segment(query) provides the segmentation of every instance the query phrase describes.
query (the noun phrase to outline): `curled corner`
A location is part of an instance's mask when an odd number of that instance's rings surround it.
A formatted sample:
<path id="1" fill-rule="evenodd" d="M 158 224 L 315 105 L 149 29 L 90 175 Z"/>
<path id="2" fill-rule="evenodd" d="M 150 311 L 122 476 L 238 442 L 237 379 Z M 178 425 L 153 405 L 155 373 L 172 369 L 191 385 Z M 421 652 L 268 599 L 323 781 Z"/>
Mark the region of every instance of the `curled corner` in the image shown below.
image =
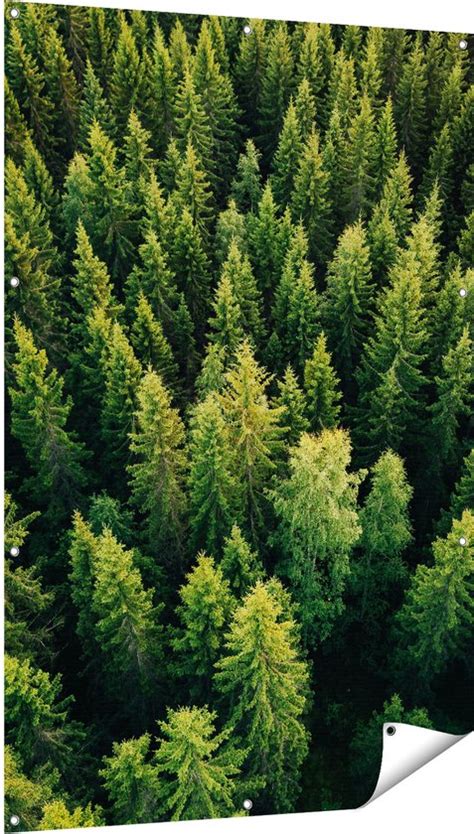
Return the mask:
<path id="1" fill-rule="evenodd" d="M 374 792 L 368 801 L 361 807 L 365 807 L 394 786 L 465 737 L 464 735 L 455 735 L 402 723 L 385 723 L 382 730 L 383 736 L 382 760 L 378 780 Z"/>

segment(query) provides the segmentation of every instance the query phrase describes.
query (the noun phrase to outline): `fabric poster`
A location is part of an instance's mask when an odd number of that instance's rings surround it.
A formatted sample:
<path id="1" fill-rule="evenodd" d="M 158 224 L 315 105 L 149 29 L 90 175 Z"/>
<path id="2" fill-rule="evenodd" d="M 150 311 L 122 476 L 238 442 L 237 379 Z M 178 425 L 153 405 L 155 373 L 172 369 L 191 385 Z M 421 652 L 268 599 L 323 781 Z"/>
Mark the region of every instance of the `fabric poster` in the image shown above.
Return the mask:
<path id="1" fill-rule="evenodd" d="M 353 808 L 368 800 L 378 779 L 384 722 L 400 722 L 460 735 L 473 729 L 474 516 L 473 387 L 474 231 L 474 76 L 469 35 L 12 2 L 5 6 L 5 285 L 6 491 L 5 762 L 6 829 L 22 831 Z"/>

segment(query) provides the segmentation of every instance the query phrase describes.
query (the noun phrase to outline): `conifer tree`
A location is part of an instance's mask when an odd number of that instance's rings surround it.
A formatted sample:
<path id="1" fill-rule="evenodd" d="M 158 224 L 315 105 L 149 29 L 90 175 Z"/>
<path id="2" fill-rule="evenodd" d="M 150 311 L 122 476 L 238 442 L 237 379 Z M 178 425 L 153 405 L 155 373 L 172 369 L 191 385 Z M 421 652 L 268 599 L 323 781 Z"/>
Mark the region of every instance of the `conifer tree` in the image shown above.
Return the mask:
<path id="1" fill-rule="evenodd" d="M 45 216 L 48 220 L 54 235 L 59 230 L 59 197 L 54 184 L 53 178 L 46 165 L 41 155 L 35 146 L 33 141 L 29 135 L 24 139 L 23 154 L 23 163 L 22 168 L 25 181 L 28 188 L 35 198 L 45 211 Z"/>
<path id="2" fill-rule="evenodd" d="M 176 563 L 179 558 L 183 532 L 183 514 L 185 503 L 183 484 L 186 461 L 184 449 L 184 428 L 178 413 L 171 405 L 170 396 L 158 375 L 150 370 L 142 378 L 137 394 L 136 428 L 131 437 L 131 450 L 138 460 L 129 466 L 132 501 L 146 517 L 146 524 L 149 540 L 160 561 L 176 568 Z"/>
<path id="3" fill-rule="evenodd" d="M 189 143 L 187 147 L 181 164 L 177 174 L 176 189 L 174 197 L 178 210 L 182 210 L 187 207 L 194 223 L 201 234 L 203 241 L 207 244 L 209 232 L 210 210 L 210 196 L 209 185 L 194 147 Z"/>
<path id="4" fill-rule="evenodd" d="M 98 540 L 92 531 L 90 526 L 77 510 L 73 517 L 73 526 L 70 534 L 69 555 L 71 570 L 69 576 L 71 591 L 71 597 L 76 610 L 76 632 L 80 640 L 85 655 L 93 657 L 97 650 L 97 635 L 94 629 L 95 623 L 95 615 L 93 607 L 93 594 L 96 571 Z"/>
<path id="5" fill-rule="evenodd" d="M 154 163 L 151 157 L 152 151 L 150 145 L 151 134 L 142 125 L 134 109 L 131 109 L 124 138 L 124 148 L 125 174 L 132 200 L 139 200 L 142 192 L 147 186 Z"/>
<path id="6" fill-rule="evenodd" d="M 271 592 L 269 585 L 258 582 L 254 589 L 246 596 L 236 612 L 226 639 L 226 655 L 216 665 L 215 683 L 218 689 L 227 699 L 230 706 L 229 727 L 242 738 L 248 751 L 244 769 L 252 777 L 260 779 L 266 796 L 276 811 L 292 811 L 297 793 L 300 770 L 308 750 L 308 736 L 302 720 L 307 701 L 308 671 L 306 663 L 301 659 L 293 621 L 286 616 L 276 595 Z"/>
<path id="7" fill-rule="evenodd" d="M 268 378 L 256 361 L 249 343 L 246 339 L 237 351 L 235 362 L 226 375 L 226 387 L 220 398 L 222 404 L 224 416 L 229 426 L 231 443 L 237 454 L 235 473 L 242 491 L 242 509 L 245 526 L 250 532 L 251 541 L 256 542 L 262 527 L 264 516 L 265 499 L 263 490 L 267 477 L 275 468 L 274 458 L 280 450 L 282 432 L 278 425 L 280 410 L 270 405 L 266 393 Z"/>
<path id="8" fill-rule="evenodd" d="M 85 329 L 84 317 L 96 306 L 100 306 L 112 316 L 116 314 L 120 308 L 113 296 L 113 290 L 106 265 L 94 254 L 89 238 L 83 224 L 79 221 L 76 238 L 77 244 L 75 251 L 74 268 L 74 273 L 71 279 L 72 283 L 72 294 L 76 307 L 74 318 L 78 321 L 78 326 L 83 333 Z"/>
<path id="9" fill-rule="evenodd" d="M 144 241 L 139 248 L 140 262 L 134 266 L 126 281 L 126 295 L 131 315 L 138 303 L 140 292 L 147 298 L 157 319 L 164 324 L 165 329 L 169 327 L 177 301 L 173 276 L 168 265 L 168 261 L 155 231 L 151 229 L 145 233 Z"/>
<path id="10" fill-rule="evenodd" d="M 313 95 L 318 103 L 317 122 L 320 129 L 324 131 L 328 126 L 330 114 L 330 103 L 328 99 L 328 90 L 334 59 L 335 49 L 330 26 L 326 24 L 307 24 L 305 28 L 305 35 L 299 52 L 297 70 L 298 81 L 307 78 Z"/>
<path id="11" fill-rule="evenodd" d="M 91 807 L 90 802 L 86 807 L 76 806 L 71 813 L 65 804 L 62 800 L 58 799 L 46 804 L 42 810 L 42 817 L 38 826 L 38 830 L 54 830 L 64 828 L 83 828 L 99 826 L 104 824 L 100 809 Z"/>
<path id="12" fill-rule="evenodd" d="M 302 433 L 309 430 L 309 421 L 306 415 L 306 403 L 305 396 L 298 384 L 297 378 L 291 366 L 287 365 L 282 380 L 278 380 L 277 384 L 279 393 L 275 400 L 276 405 L 281 409 L 280 425 L 287 430 L 285 436 L 286 443 L 291 447 L 297 443 Z"/>
<path id="13" fill-rule="evenodd" d="M 31 475 L 26 484 L 28 491 L 41 503 L 48 503 L 51 519 L 60 518 L 73 507 L 86 480 L 83 464 L 86 454 L 84 447 L 66 427 L 72 405 L 71 399 L 63 396 L 64 381 L 59 375 L 56 369 L 48 370 L 48 361 L 45 351 L 37 349 L 31 332 L 16 320 L 14 331 L 17 352 L 13 367 L 14 383 L 9 392 L 12 403 L 12 433 L 20 442 L 30 466 Z"/>
<path id="14" fill-rule="evenodd" d="M 316 336 L 320 328 L 319 322 L 320 316 L 320 302 L 314 284 L 311 266 L 308 262 L 304 262 L 288 295 L 288 308 L 285 326 L 286 334 L 286 343 L 285 347 L 286 357 L 299 374 L 303 373 L 305 363 L 311 354 Z"/>
<path id="15" fill-rule="evenodd" d="M 309 419 L 309 425 L 314 432 L 318 432 L 323 428 L 332 428 L 337 423 L 340 410 L 339 401 L 341 397 L 338 387 L 338 380 L 331 363 L 331 357 L 326 347 L 326 339 L 325 334 L 321 333 L 318 338 L 312 356 L 306 361 L 304 369 L 304 386 L 307 405 L 306 409 Z"/>
<path id="16" fill-rule="evenodd" d="M 393 114 L 393 106 L 391 96 L 389 96 L 386 101 L 384 107 L 379 116 L 377 123 L 374 137 L 373 160 L 373 172 L 375 180 L 374 185 L 376 197 L 380 197 L 384 186 L 387 179 L 396 165 L 397 145 L 397 138 L 395 124 Z"/>
<path id="17" fill-rule="evenodd" d="M 244 32 L 241 37 L 240 48 L 236 61 L 236 74 L 238 81 L 237 89 L 246 119 L 246 124 L 250 127 L 256 124 L 259 116 L 262 98 L 263 86 L 263 80 L 266 66 L 268 49 L 268 27 L 266 21 L 258 19 L 253 19 L 249 21 L 252 31 L 252 37 L 247 37 Z"/>
<path id="18" fill-rule="evenodd" d="M 31 830 L 38 830 L 39 822 L 44 805 L 50 800 L 53 792 L 52 779 L 45 778 L 41 779 L 27 777 L 23 771 L 21 758 L 16 750 L 11 745 L 5 745 L 4 762 L 4 791 L 5 797 L 4 814 L 7 821 L 14 815 L 19 816 L 23 826 Z"/>
<path id="19" fill-rule="evenodd" d="M 186 583 L 181 587 L 179 594 L 181 602 L 177 609 L 180 625 L 172 641 L 173 648 L 176 653 L 178 670 L 189 682 L 189 688 L 194 698 L 209 698 L 214 663 L 221 654 L 224 632 L 228 624 L 233 605 L 228 579 L 224 578 L 221 566 L 216 566 L 213 559 L 200 552 L 196 564 L 186 578 Z"/>
<path id="20" fill-rule="evenodd" d="M 373 107 L 377 106 L 380 100 L 383 79 L 381 69 L 384 31 L 372 26 L 367 32 L 364 48 L 363 58 L 360 62 L 361 86 L 362 95 L 367 95 Z"/>
<path id="21" fill-rule="evenodd" d="M 187 69 L 189 69 L 191 60 L 191 49 L 183 24 L 179 18 L 176 18 L 169 37 L 169 50 L 172 63 L 172 67 L 178 82 L 182 80 Z"/>
<path id="22" fill-rule="evenodd" d="M 141 291 L 140 293 L 135 316 L 131 330 L 130 339 L 134 351 L 144 367 L 150 367 L 161 377 L 166 384 L 172 387 L 176 384 L 178 371 L 171 347 L 163 332 L 161 324 L 154 316 L 151 306 Z"/>
<path id="23" fill-rule="evenodd" d="M 202 323 L 206 320 L 209 308 L 209 285 L 210 281 L 209 268 L 209 261 L 198 226 L 194 223 L 190 211 L 184 206 L 174 231 L 174 239 L 171 249 L 171 263 L 172 269 L 179 282 L 178 286 L 183 293 L 198 334 L 202 336 Z"/>
<path id="24" fill-rule="evenodd" d="M 339 114 L 342 130 L 345 137 L 357 110 L 357 88 L 354 59 L 348 55 L 341 49 L 336 55 L 332 69 L 329 87 L 329 92 L 328 96 L 331 109 L 337 108 Z"/>
<path id="25" fill-rule="evenodd" d="M 398 83 L 395 95 L 395 114 L 401 143 L 405 150 L 412 167 L 418 173 L 422 167 L 426 136 L 426 109 L 425 96 L 427 84 L 425 63 L 423 50 L 418 37 L 404 64 L 400 79 Z"/>
<path id="26" fill-rule="evenodd" d="M 21 164 L 24 145 L 29 135 L 29 130 L 24 116 L 20 109 L 18 102 L 12 89 L 7 76 L 5 76 L 4 83 L 4 102 L 5 124 L 5 154 L 17 164 Z"/>
<path id="27" fill-rule="evenodd" d="M 224 384 L 224 374 L 226 362 L 226 351 L 218 344 L 209 343 L 206 348 L 204 357 L 199 375 L 196 381 L 196 389 L 199 395 L 200 400 L 203 400 L 208 394 L 221 391 Z"/>
<path id="28" fill-rule="evenodd" d="M 226 352 L 229 356 L 233 355 L 244 336 L 244 331 L 242 326 L 243 316 L 228 274 L 223 274 L 216 289 L 215 300 L 212 305 L 214 315 L 209 321 L 211 329 L 214 331 L 210 337 L 214 344 Z"/>
<path id="29" fill-rule="evenodd" d="M 135 567 L 133 551 L 128 551 L 114 537 L 110 531 L 106 529 L 98 541 L 95 557 L 92 608 L 95 618 L 94 627 L 97 643 L 103 656 L 106 672 L 106 686 L 122 702 L 123 706 L 134 717 L 135 710 L 138 725 L 145 719 L 145 707 L 153 695 L 163 657 L 163 650 L 161 642 L 161 628 L 157 622 L 159 611 L 153 607 L 153 590 L 145 590 L 139 570 Z"/>
<path id="30" fill-rule="evenodd" d="M 466 509 L 460 519 L 454 519 L 450 532 L 445 538 L 437 538 L 433 543 L 433 563 L 431 567 L 424 565 L 418 566 L 397 618 L 399 646 L 397 658 L 401 678 L 416 671 L 419 688 L 428 685 L 438 673 L 442 671 L 453 655 L 461 656 L 468 651 L 466 626 L 473 620 L 472 599 L 466 592 L 466 586 L 471 582 L 474 569 L 474 515 Z M 460 544 L 462 538 L 466 545 Z"/>
<path id="31" fill-rule="evenodd" d="M 185 153 L 189 145 L 192 147 L 206 174 L 214 179 L 215 165 L 214 155 L 215 151 L 215 145 L 208 117 L 204 108 L 201 95 L 197 92 L 193 76 L 188 69 L 179 87 L 176 99 L 175 116 L 178 145 L 181 154 Z"/>
<path id="32" fill-rule="evenodd" d="M 151 738 L 147 733 L 137 738 L 113 743 L 111 756 L 103 758 L 103 768 L 99 773 L 103 781 L 112 806 L 113 821 L 117 824 L 125 824 L 150 823 L 155 821 L 157 817 L 156 795 L 158 780 L 153 764 L 149 760 Z"/>
<path id="33" fill-rule="evenodd" d="M 350 553 L 361 532 L 356 509 L 357 490 L 362 474 L 349 474 L 351 447 L 348 434 L 341 429 L 325 429 L 317 436 L 303 434 L 298 445 L 290 451 L 290 476 L 278 485 L 273 494 L 273 504 L 279 523 L 272 540 L 281 554 L 278 572 L 288 577 L 293 597 L 300 607 L 300 620 L 306 642 L 311 645 L 324 641 L 330 634 L 335 618 L 343 612 L 343 594 L 350 569 L 349 560 Z"/>
<path id="34" fill-rule="evenodd" d="M 118 323 L 114 323 L 111 328 L 110 343 L 104 365 L 105 388 L 103 395 L 101 414 L 101 426 L 102 436 L 106 444 L 105 463 L 108 472 L 116 478 L 123 478 L 124 470 L 129 459 L 128 436 L 133 429 L 137 394 L 141 373 L 141 367 L 122 328 Z"/>
<path id="35" fill-rule="evenodd" d="M 52 129 L 54 133 L 56 146 L 60 147 L 61 158 L 68 157 L 75 147 L 79 101 L 79 92 L 77 83 L 71 63 L 58 33 L 54 27 L 49 27 L 45 31 L 44 48 L 44 66 L 43 73 L 47 95 L 53 107 L 52 112 Z M 55 153 L 60 153 L 58 148 Z"/>
<path id="36" fill-rule="evenodd" d="M 230 444 L 229 429 L 225 422 L 219 402 L 213 393 L 209 393 L 202 402 L 197 405 L 192 416 L 189 453 L 190 457 L 189 480 L 190 523 L 194 548 L 203 547 L 207 552 L 217 555 L 236 515 L 238 489 L 234 474 L 235 461 L 233 451 Z"/>
<path id="37" fill-rule="evenodd" d="M 241 326 L 252 338 L 257 345 L 261 342 L 264 332 L 264 328 L 262 316 L 262 299 L 256 283 L 248 257 L 242 255 L 237 243 L 234 239 L 230 244 L 228 254 L 222 269 L 221 278 L 228 277 L 237 304 L 241 315 Z"/>
<path id="38" fill-rule="evenodd" d="M 372 107 L 369 98 L 365 95 L 361 99 L 359 112 L 354 116 L 349 127 L 346 148 L 342 165 L 344 178 L 344 195 L 343 202 L 345 207 L 344 212 L 346 222 L 354 222 L 358 217 L 366 218 L 371 200 L 374 184 L 373 176 L 374 166 L 374 132 Z"/>
<path id="39" fill-rule="evenodd" d="M 374 211 L 374 219 L 377 212 L 383 215 L 386 211 L 393 224 L 397 234 L 397 239 L 399 243 L 404 239 L 409 230 L 412 219 L 412 193 L 411 189 L 412 179 L 405 155 L 402 151 L 399 157 L 398 161 L 386 180 L 383 188 L 381 201 Z"/>
<path id="40" fill-rule="evenodd" d="M 26 118 L 27 125 L 40 152 L 45 155 L 52 152 L 51 141 L 51 133 L 53 129 L 53 106 L 44 89 L 45 83 L 37 62 L 26 47 L 18 26 L 14 24 L 11 30 L 11 34 L 5 58 L 13 93 L 20 107 Z"/>
<path id="41" fill-rule="evenodd" d="M 292 99 L 285 116 L 273 162 L 272 186 L 276 201 L 282 207 L 287 205 L 291 199 L 293 188 L 295 172 L 297 168 L 303 144 L 296 109 Z"/>
<path id="42" fill-rule="evenodd" d="M 260 291 L 266 296 L 274 285 L 278 274 L 279 259 L 278 248 L 279 225 L 277 216 L 276 207 L 270 183 L 266 183 L 259 203 L 257 216 L 249 218 L 249 251 L 254 271 Z"/>
<path id="43" fill-rule="evenodd" d="M 416 434 L 419 424 L 419 408 L 425 382 L 421 367 L 425 355 L 426 337 L 421 287 L 416 259 L 412 254 L 392 269 L 391 284 L 384 293 L 376 319 L 374 335 L 369 338 L 357 376 L 360 393 L 358 405 L 359 415 L 355 433 L 361 447 L 370 458 L 373 453 L 379 453 L 388 447 L 398 452 Z"/>
<path id="44" fill-rule="evenodd" d="M 259 161 L 260 163 L 260 154 L 251 139 L 246 141 L 245 152 L 240 155 L 237 165 L 235 177 L 232 184 L 232 194 L 239 208 L 243 212 L 255 212 L 262 196 L 262 188 Z"/>
<path id="45" fill-rule="evenodd" d="M 181 820 L 224 817 L 234 814 L 236 806 L 234 796 L 237 786 L 237 780 L 244 753 L 228 744 L 229 732 L 215 733 L 216 714 L 206 708 L 184 707 L 177 710 L 168 710 L 166 721 L 160 722 L 162 737 L 154 757 L 155 771 L 158 776 L 158 789 L 156 795 L 161 813 L 166 819 Z"/>
<path id="46" fill-rule="evenodd" d="M 117 123 L 118 130 L 124 134 L 131 110 L 135 108 L 138 114 L 143 106 L 144 82 L 144 75 L 139 53 L 131 27 L 125 19 L 125 15 L 121 15 L 120 22 L 120 29 L 115 50 L 113 67 L 110 82 L 110 100 Z"/>
<path id="47" fill-rule="evenodd" d="M 468 418 L 471 412 L 470 405 L 474 395 L 472 381 L 473 359 L 473 345 L 466 326 L 459 340 L 442 359 L 442 371 L 440 376 L 435 378 L 436 386 L 436 398 L 431 410 L 433 416 L 434 446 L 436 453 L 443 462 L 456 464 L 459 457 L 460 447 L 457 435 L 460 421 L 463 417 Z"/>
<path id="48" fill-rule="evenodd" d="M 400 557 L 412 538 L 408 507 L 413 491 L 407 480 L 403 460 L 389 449 L 383 453 L 371 469 L 371 487 L 359 516 L 362 532 L 358 545 L 360 556 L 353 564 L 353 576 L 351 580 L 351 587 L 360 599 L 360 618 L 362 622 L 370 622 L 372 627 L 375 620 L 380 619 L 385 613 L 390 601 L 387 596 L 394 584 L 403 580 L 405 571 L 404 565 Z"/>
<path id="49" fill-rule="evenodd" d="M 244 538 L 239 527 L 234 524 L 224 544 L 222 559 L 220 563 L 223 574 L 229 583 L 231 592 L 240 599 L 259 581 L 263 579 L 264 571 L 256 552 L 253 552 Z"/>
<path id="50" fill-rule="evenodd" d="M 330 209 L 327 198 L 328 186 L 328 176 L 323 166 L 317 133 L 312 132 L 304 148 L 296 175 L 292 201 L 292 210 L 295 221 L 301 220 L 305 226 L 310 245 L 310 254 L 313 261 L 319 266 L 324 265 L 328 257 L 331 238 L 331 224 Z"/>
<path id="51" fill-rule="evenodd" d="M 380 287 L 384 282 L 385 277 L 394 265 L 398 255 L 398 237 L 396 229 L 390 217 L 388 210 L 377 206 L 368 225 L 367 232 L 367 242 L 369 246 L 370 254 L 370 262 L 375 283 Z"/>
<path id="52" fill-rule="evenodd" d="M 114 28 L 110 24 L 110 19 L 106 19 L 106 10 L 98 7 L 91 7 L 89 10 L 89 21 L 88 44 L 90 59 L 97 77 L 106 93 L 108 93 L 111 79 L 114 61 L 113 48 L 113 41 L 114 31 L 117 27 L 117 21 Z"/>
<path id="53" fill-rule="evenodd" d="M 218 215 L 216 226 L 215 243 L 215 255 L 217 263 L 221 266 L 227 258 L 231 243 L 235 240 L 241 253 L 247 253 L 247 236 L 246 217 L 238 211 L 235 200 L 231 198 L 228 203 L 228 207 Z"/>
<path id="54" fill-rule="evenodd" d="M 289 299 L 298 275 L 302 271 L 304 266 L 308 268 L 308 238 L 302 224 L 300 222 L 293 230 L 284 261 L 280 279 L 276 287 L 272 309 L 272 317 L 276 330 L 282 341 L 286 343 L 287 333 L 287 324 L 289 304 Z"/>
<path id="55" fill-rule="evenodd" d="M 152 115 L 153 137 L 156 150 L 159 154 L 163 154 L 174 130 L 175 120 L 176 94 L 176 77 L 170 54 L 165 42 L 160 26 L 156 24 L 154 30 L 152 52 L 152 73 L 153 95 L 151 103 L 152 109 Z"/>
<path id="56" fill-rule="evenodd" d="M 303 78 L 298 86 L 294 99 L 294 106 L 302 141 L 307 141 L 316 123 L 316 103 L 309 82 L 307 78 Z"/>
<path id="57" fill-rule="evenodd" d="M 259 111 L 262 136 L 262 146 L 270 154 L 275 150 L 282 127 L 286 110 L 288 106 L 293 86 L 293 59 L 286 24 L 278 23 L 270 35 L 262 81 L 261 97 Z"/>
<path id="58" fill-rule="evenodd" d="M 364 228 L 360 221 L 354 225 L 347 227 L 340 237 L 327 273 L 327 287 L 323 312 L 323 319 L 337 370 L 343 380 L 346 391 L 350 389 L 350 381 L 358 364 L 361 350 L 367 339 L 373 303 L 373 288 L 370 263 L 370 256 Z"/>
<path id="59" fill-rule="evenodd" d="M 474 449 L 471 450 L 464 460 L 462 472 L 461 476 L 456 484 L 451 496 L 449 511 L 443 511 L 439 525 L 441 535 L 446 534 L 450 528 L 454 518 L 460 519 L 463 512 L 467 509 L 474 513 Z"/>

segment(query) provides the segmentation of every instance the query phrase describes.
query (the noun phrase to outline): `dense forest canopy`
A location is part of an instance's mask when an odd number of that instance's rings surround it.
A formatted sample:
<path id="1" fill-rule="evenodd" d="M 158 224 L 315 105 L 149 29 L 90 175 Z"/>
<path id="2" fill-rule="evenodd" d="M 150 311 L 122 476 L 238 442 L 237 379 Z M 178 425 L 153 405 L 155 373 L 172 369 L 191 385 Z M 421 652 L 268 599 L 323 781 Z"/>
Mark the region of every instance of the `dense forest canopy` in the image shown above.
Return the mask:
<path id="1" fill-rule="evenodd" d="M 470 55 L 458 35 L 21 3 L 15 20 L 6 7 L 5 168 L 7 454 L 6 499 L 6 825 L 17 814 L 21 830 L 241 815 L 251 799 L 254 814 L 351 807 L 368 799 L 378 773 L 383 721 L 403 721 L 454 733 L 472 730 L 474 585 L 474 455 L 472 444 L 474 265 L 474 77 Z"/>

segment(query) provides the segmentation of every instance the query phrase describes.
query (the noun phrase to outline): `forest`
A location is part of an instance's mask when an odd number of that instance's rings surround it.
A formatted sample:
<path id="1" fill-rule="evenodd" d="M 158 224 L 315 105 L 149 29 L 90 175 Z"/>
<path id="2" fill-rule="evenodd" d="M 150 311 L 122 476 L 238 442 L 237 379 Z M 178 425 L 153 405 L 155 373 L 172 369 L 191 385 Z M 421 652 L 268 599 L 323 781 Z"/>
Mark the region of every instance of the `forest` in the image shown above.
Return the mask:
<path id="1" fill-rule="evenodd" d="M 474 237 L 474 75 L 468 35 L 22 3 L 5 7 L 5 377 L 6 385 L 5 586 L 6 829 L 23 831 L 355 807 L 368 800 L 378 778 L 384 722 L 404 722 L 457 734 L 473 730 L 474 516 L 473 385 Z"/>

